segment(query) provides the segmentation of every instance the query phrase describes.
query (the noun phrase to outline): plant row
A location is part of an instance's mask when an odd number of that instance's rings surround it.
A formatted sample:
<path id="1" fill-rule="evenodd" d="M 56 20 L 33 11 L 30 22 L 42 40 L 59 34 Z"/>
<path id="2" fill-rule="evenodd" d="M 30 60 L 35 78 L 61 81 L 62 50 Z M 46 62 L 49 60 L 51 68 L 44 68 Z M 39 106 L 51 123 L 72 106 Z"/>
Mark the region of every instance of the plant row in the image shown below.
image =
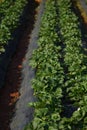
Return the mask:
<path id="1" fill-rule="evenodd" d="M 63 49 L 64 55 L 64 66 L 66 69 L 67 70 L 65 74 L 66 75 L 65 80 L 66 96 L 67 99 L 70 98 L 70 101 L 74 102 L 72 104 L 73 108 L 74 107 L 78 109 L 73 112 L 73 113 L 70 119 L 66 120 L 70 122 L 70 129 L 76 129 L 86 130 L 87 128 L 87 92 L 87 57 L 84 53 L 82 48 L 81 33 L 79 29 L 79 24 L 76 15 L 71 11 L 70 6 L 71 8 L 71 4 L 70 0 L 66 0 L 65 4 L 63 1 L 64 0 L 59 0 L 61 1 L 57 2 L 58 5 L 59 19 L 60 33 L 63 43 L 65 46 L 64 51 Z"/>
<path id="2" fill-rule="evenodd" d="M 45 7 L 45 11 L 43 15 L 40 30 L 38 44 L 38 49 L 35 50 L 32 57 L 31 64 L 33 68 L 36 68 L 36 73 L 35 78 L 32 82 L 32 86 L 34 90 L 34 94 L 37 99 L 37 101 L 29 104 L 35 109 L 34 115 L 34 119 L 33 120 L 26 129 L 27 130 L 78 130 L 86 130 L 87 128 L 87 95 L 86 97 L 87 89 L 87 63 L 86 61 L 87 57 L 84 53 L 82 47 L 81 34 L 77 17 L 74 13 L 71 8 L 72 4 L 70 0 L 68 0 L 62 1 L 64 0 L 56 1 L 48 0 Z"/>
<path id="3" fill-rule="evenodd" d="M 11 38 L 12 34 L 14 31 L 14 30 L 18 25 L 18 24 L 20 17 L 22 14 L 24 8 L 27 3 L 27 0 L 14 0 L 16 1 L 10 0 L 11 1 L 6 0 L 0 4 L 0 17 L 1 15 L 0 20 L 0 53 L 4 51 L 4 47 L 8 42 Z"/>
<path id="4" fill-rule="evenodd" d="M 42 18 L 42 22 L 39 35 L 38 45 L 38 49 L 35 50 L 32 57 L 31 64 L 35 69 L 36 67 L 36 74 L 35 78 L 32 82 L 32 86 L 34 90 L 34 95 L 37 99 L 37 101 L 33 103 L 30 103 L 30 105 L 34 107 L 35 111 L 34 114 L 34 118 L 32 123 L 25 129 L 36 130 L 58 130 L 60 126 L 59 124 L 60 120 L 61 120 L 60 115 L 62 109 L 61 102 L 63 82 L 64 80 L 63 68 L 62 68 L 59 59 L 60 61 L 61 55 L 60 56 L 61 47 L 59 46 L 57 46 L 58 36 L 56 30 L 57 25 L 56 18 L 57 20 L 56 10 L 55 5 L 54 7 L 55 1 L 51 0 L 49 0 L 46 2 L 45 11 Z"/>
<path id="5" fill-rule="evenodd" d="M 10 7 L 11 6 L 16 2 L 13 0 L 4 0 L 6 1 L 1 1 L 0 6 L 0 23 L 1 21 L 5 16 L 7 11 Z"/>

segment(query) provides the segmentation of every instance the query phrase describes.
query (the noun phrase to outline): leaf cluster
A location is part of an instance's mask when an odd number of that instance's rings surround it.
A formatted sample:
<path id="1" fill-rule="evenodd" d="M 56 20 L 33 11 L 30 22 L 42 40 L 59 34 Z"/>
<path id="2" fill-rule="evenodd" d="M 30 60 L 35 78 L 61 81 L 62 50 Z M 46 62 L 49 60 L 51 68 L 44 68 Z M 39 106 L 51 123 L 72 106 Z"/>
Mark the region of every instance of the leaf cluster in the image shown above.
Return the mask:
<path id="1" fill-rule="evenodd" d="M 3 1 L 0 5 L 0 53 L 4 51 L 4 47 L 12 37 L 12 34 L 15 28 L 18 26 L 20 17 L 22 14 L 24 8 L 27 3 L 27 0 L 17 0 L 13 1 L 15 0 L 12 0 L 8 1 L 10 0 L 7 0 Z"/>

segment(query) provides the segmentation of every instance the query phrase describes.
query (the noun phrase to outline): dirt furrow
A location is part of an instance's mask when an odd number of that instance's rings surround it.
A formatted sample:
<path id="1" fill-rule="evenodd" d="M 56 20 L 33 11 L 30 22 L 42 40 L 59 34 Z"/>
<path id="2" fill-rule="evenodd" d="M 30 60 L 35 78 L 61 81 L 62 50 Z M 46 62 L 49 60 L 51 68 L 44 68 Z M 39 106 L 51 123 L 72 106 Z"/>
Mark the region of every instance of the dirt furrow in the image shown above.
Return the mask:
<path id="1" fill-rule="evenodd" d="M 9 124 L 14 112 L 15 103 L 16 103 L 18 99 L 20 94 L 18 90 L 19 90 L 22 78 L 21 80 L 21 77 L 22 63 L 25 59 L 25 55 L 28 47 L 30 35 L 34 25 L 35 17 L 36 13 L 36 9 L 39 4 L 39 2 L 33 0 L 29 0 L 28 5 L 26 12 L 26 16 L 23 18 L 27 19 L 23 21 L 25 22 L 20 26 L 20 30 L 22 31 L 22 37 L 18 41 L 18 45 L 15 53 L 12 58 L 11 62 L 9 64 L 5 82 L 4 87 L 0 89 L 0 130 L 10 130 Z"/>

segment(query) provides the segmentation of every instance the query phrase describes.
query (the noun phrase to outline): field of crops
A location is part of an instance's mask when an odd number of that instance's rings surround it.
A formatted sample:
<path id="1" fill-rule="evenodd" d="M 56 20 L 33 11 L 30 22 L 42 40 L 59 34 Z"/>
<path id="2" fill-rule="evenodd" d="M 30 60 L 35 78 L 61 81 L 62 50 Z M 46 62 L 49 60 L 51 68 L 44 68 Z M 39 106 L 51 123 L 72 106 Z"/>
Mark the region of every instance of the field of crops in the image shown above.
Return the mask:
<path id="1" fill-rule="evenodd" d="M 25 130 L 87 130 L 87 50 L 83 47 L 82 34 L 80 26 L 81 26 L 78 17 L 73 10 L 72 0 L 47 0 L 45 5 L 45 9 L 42 18 L 41 23 L 38 40 L 38 48 L 34 51 L 32 56 L 30 65 L 35 71 L 35 77 L 32 81 L 32 87 L 34 91 L 34 95 L 38 101 L 35 102 L 30 102 L 29 107 L 34 107 L 34 117 L 31 123 L 25 127 Z M 0 0 L 0 54 L 5 51 L 5 47 L 12 38 L 12 35 L 19 24 L 20 18 L 23 12 L 24 7 L 27 3 L 27 0 Z M 78 7 L 80 7 L 78 3 Z"/>
<path id="2" fill-rule="evenodd" d="M 72 9 L 72 2 L 69 0 L 64 0 L 66 1 L 60 0 L 61 1 L 53 0 L 48 0 L 45 7 L 45 11 L 42 18 L 42 23 L 40 29 L 38 44 L 38 49 L 35 50 L 32 57 L 31 62 L 31 66 L 36 69 L 36 75 L 32 82 L 32 86 L 34 90 L 34 94 L 37 98 L 37 101 L 33 103 L 29 103 L 30 106 L 34 107 L 35 111 L 34 113 L 34 117 L 33 121 L 29 124 L 25 130 L 86 130 L 87 128 L 87 56 L 84 52 L 84 50 L 82 47 L 82 36 L 80 28 L 80 24 L 78 20 L 78 18 L 75 14 Z"/>

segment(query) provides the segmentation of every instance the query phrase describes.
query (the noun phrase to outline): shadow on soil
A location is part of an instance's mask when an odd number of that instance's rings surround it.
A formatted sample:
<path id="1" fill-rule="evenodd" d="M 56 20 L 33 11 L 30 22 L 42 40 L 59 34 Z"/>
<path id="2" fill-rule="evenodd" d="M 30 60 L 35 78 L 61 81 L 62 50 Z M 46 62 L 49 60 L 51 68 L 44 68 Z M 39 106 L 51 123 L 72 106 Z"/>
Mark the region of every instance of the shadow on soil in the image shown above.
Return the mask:
<path id="1" fill-rule="evenodd" d="M 20 23 L 21 23 L 19 27 L 15 30 L 14 35 L 13 33 L 14 40 L 10 41 L 7 47 L 6 48 L 6 52 L 1 55 L 0 58 L 0 86 L 3 86 L 1 87 L 0 88 L 0 130 L 10 130 L 9 124 L 14 112 L 14 108 L 15 104 L 17 101 L 20 94 L 18 91 L 19 90 L 22 78 L 21 79 L 22 63 L 25 59 L 24 58 L 28 47 L 30 35 L 32 30 L 34 26 L 36 12 L 36 8 L 37 8 L 39 4 L 33 0 L 29 0 L 27 5 L 24 10 L 23 14 L 20 19 Z"/>

